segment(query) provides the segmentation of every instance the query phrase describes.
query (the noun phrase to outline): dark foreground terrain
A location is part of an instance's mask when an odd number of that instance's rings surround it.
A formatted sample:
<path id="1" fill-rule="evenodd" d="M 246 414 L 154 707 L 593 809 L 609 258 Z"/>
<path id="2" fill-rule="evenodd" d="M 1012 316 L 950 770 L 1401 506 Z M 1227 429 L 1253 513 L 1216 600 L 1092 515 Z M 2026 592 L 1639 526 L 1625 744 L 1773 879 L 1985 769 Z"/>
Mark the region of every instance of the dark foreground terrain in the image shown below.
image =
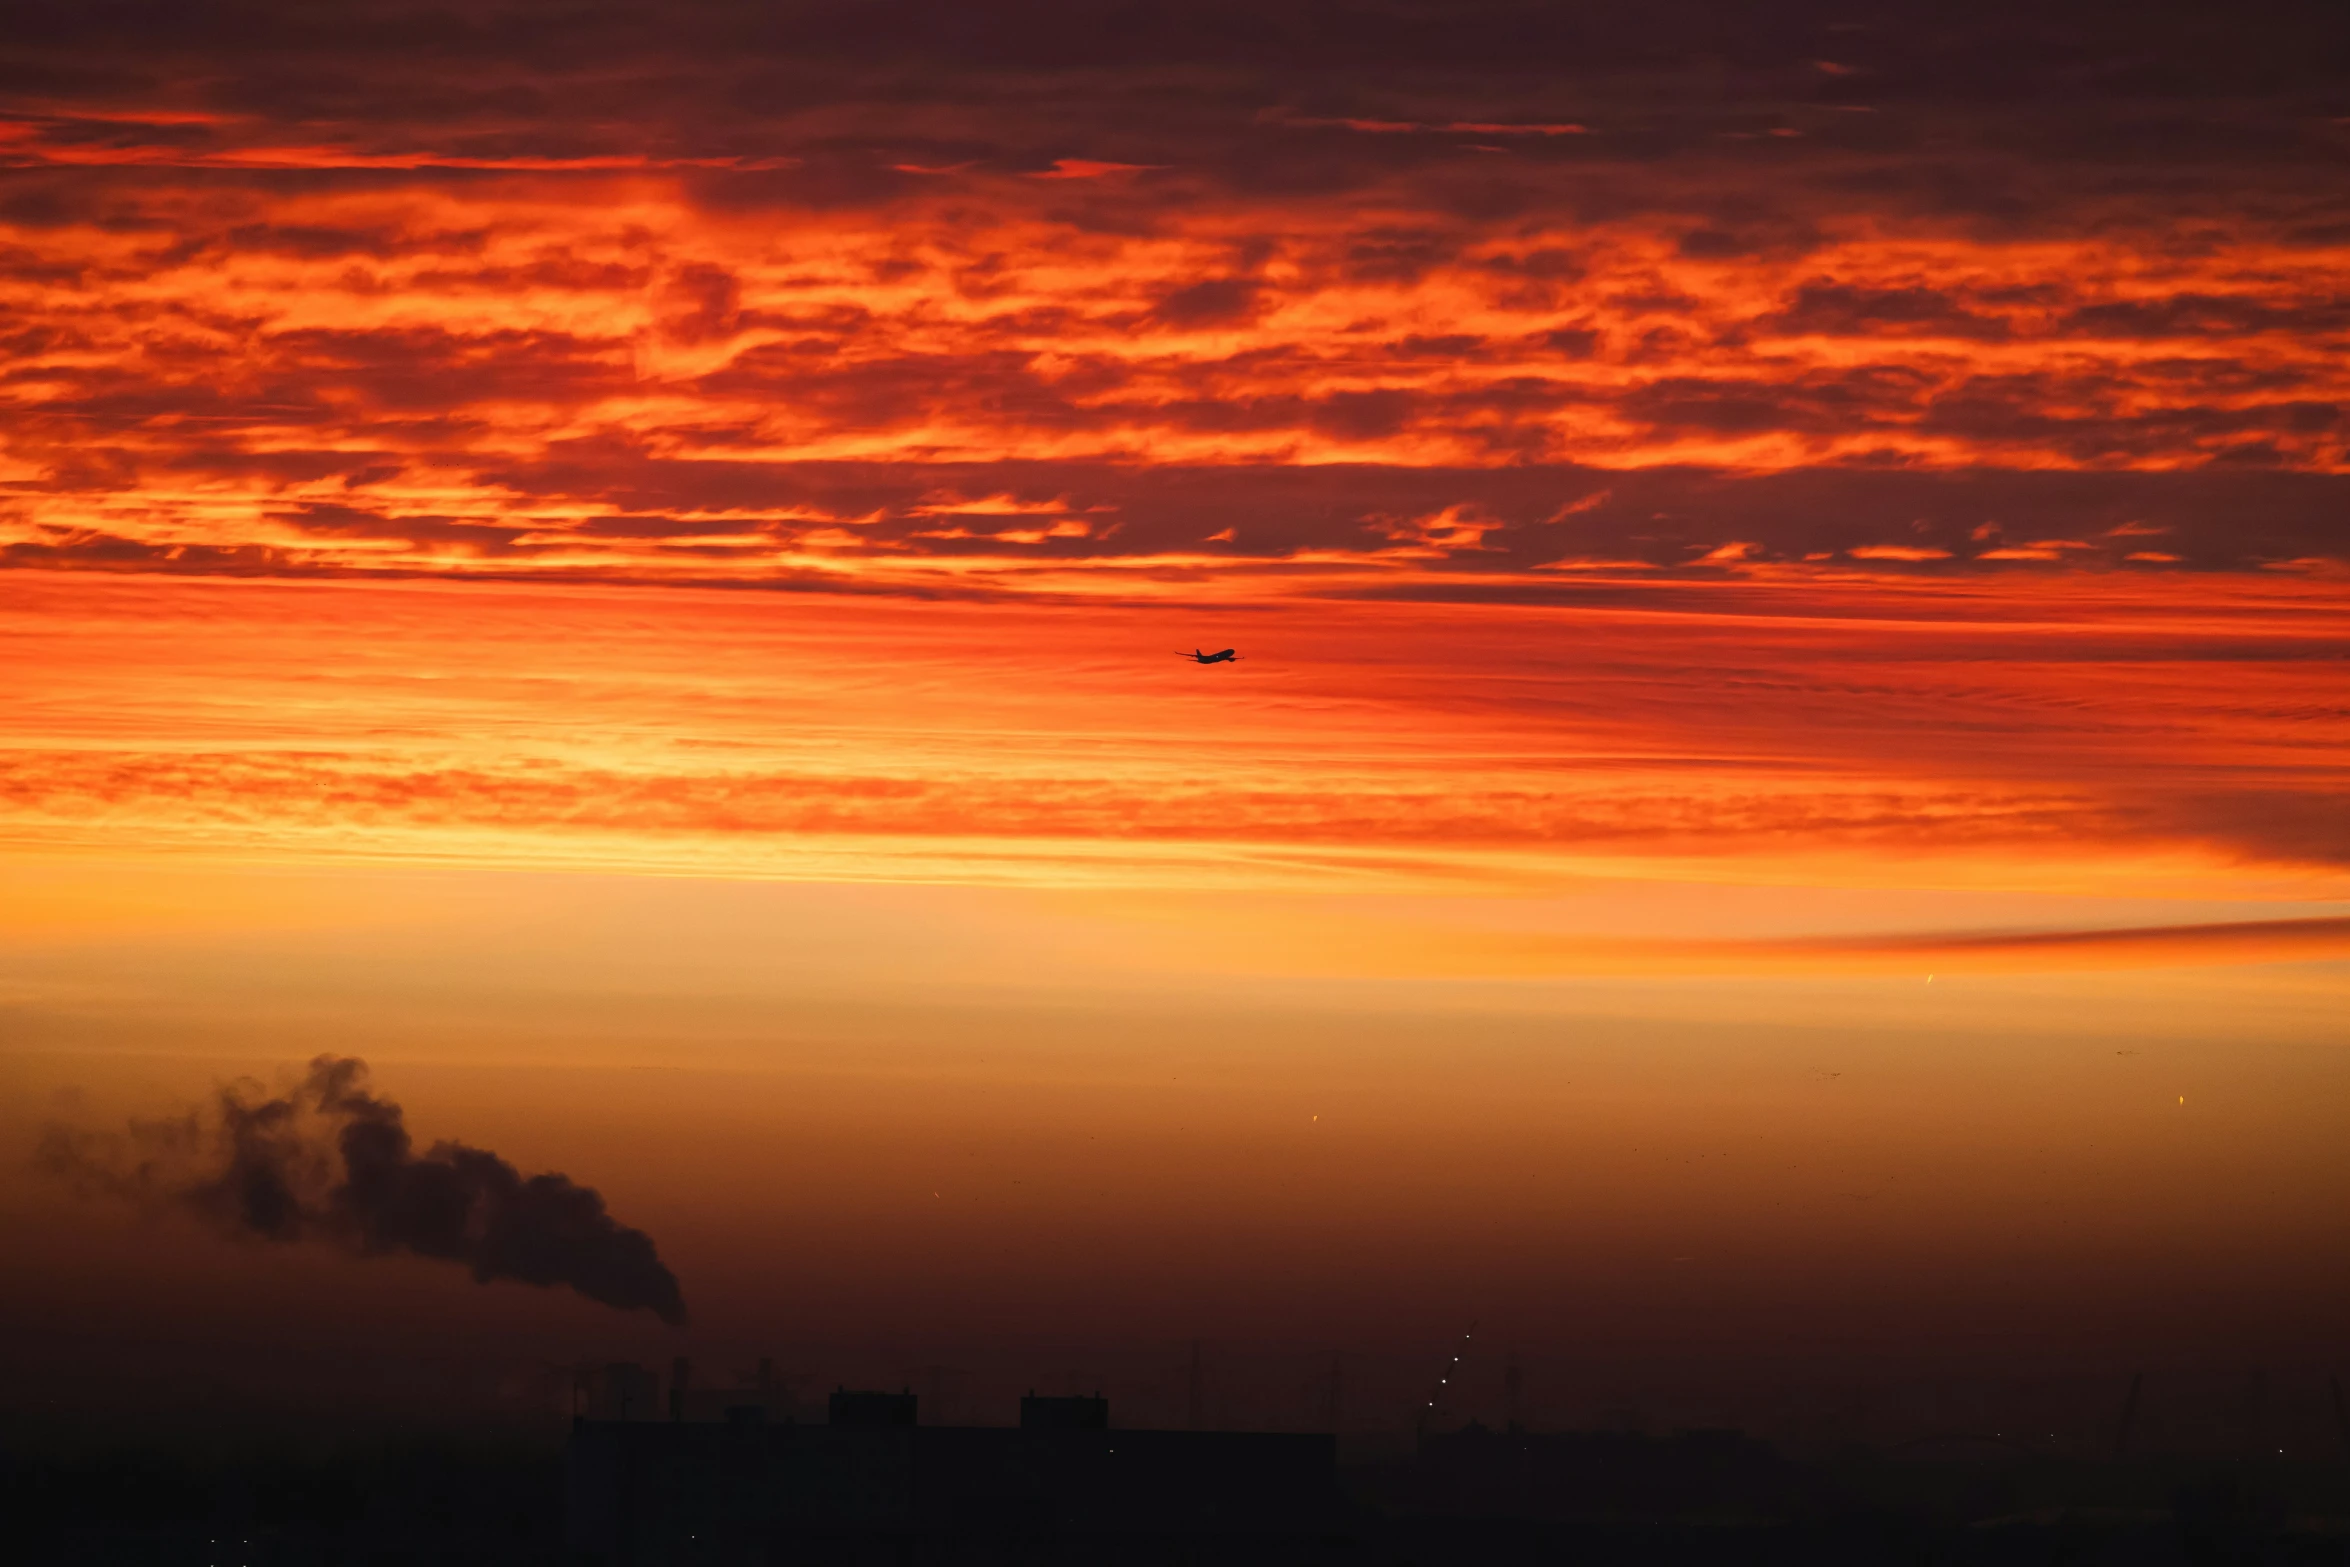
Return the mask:
<path id="1" fill-rule="evenodd" d="M 1926 1459 L 1857 1452 L 1832 1461 L 1795 1462 L 1735 1433 L 1534 1436 L 1472 1429 L 1390 1462 L 1340 1468 L 1312 1533 L 1270 1542 L 1203 1534 L 1130 1537 L 1060 1522 L 1079 1513 L 1027 1513 L 1012 1527 L 949 1539 L 901 1531 L 804 1539 L 747 1550 L 710 1549 L 710 1562 L 1004 1563 L 1304 1561 L 1384 1567 L 1504 1564 L 1923 1564 L 2350 1564 L 2350 1464 L 2056 1461 L 2025 1454 Z M 20 1441 L 0 1461 L 9 1560 L 39 1563 L 394 1567 L 399 1564 L 623 1563 L 567 1537 L 566 1432 L 553 1430 L 472 1441 L 439 1436 L 346 1438 L 283 1448 L 39 1451 Z"/>

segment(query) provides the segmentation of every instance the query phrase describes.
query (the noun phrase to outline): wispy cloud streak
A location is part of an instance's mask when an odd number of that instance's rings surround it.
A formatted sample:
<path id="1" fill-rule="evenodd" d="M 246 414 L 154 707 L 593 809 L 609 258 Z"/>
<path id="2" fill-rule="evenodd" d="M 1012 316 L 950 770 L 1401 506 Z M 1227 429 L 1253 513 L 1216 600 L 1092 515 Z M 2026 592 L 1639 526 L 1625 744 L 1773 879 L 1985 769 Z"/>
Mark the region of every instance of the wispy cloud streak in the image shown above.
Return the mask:
<path id="1" fill-rule="evenodd" d="M 780 614 L 768 595 L 504 585 L 237 584 L 26 574 L 7 628 L 27 674 L 0 704 L 0 833 L 22 844 L 140 845 L 217 853 L 661 868 L 784 877 L 1318 884 L 1472 881 L 1529 886 L 1609 865 L 1684 876 L 1705 865 L 1878 882 L 1921 874 L 2061 889 L 2116 877 L 2151 885 L 2270 878 L 2322 891 L 2350 865 L 2343 820 L 2342 609 L 2324 585 L 2260 578 L 2189 607 L 2152 582 L 2108 581 L 2098 599 L 2052 581 L 2042 597 L 1855 581 L 1830 601 L 1818 587 L 1686 582 L 1572 602 L 1170 604 L 1152 607 L 811 597 Z M 1167 654 L 1201 640 L 1246 647 L 1246 664 L 1200 672 Z"/>

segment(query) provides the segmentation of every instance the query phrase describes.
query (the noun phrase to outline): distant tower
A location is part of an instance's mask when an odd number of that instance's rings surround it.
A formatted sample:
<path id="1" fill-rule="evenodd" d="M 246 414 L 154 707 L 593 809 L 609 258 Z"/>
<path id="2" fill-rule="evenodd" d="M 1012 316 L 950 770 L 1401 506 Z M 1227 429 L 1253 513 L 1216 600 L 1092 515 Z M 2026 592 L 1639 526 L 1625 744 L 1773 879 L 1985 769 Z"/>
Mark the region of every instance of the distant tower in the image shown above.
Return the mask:
<path id="1" fill-rule="evenodd" d="M 2116 1459 L 2126 1458 L 2139 1407 L 2143 1376 L 2141 1371 L 2132 1376 L 2118 1425 L 2114 1449 Z"/>
<path id="2" fill-rule="evenodd" d="M 627 1421 L 657 1418 L 655 1395 L 657 1375 L 634 1363 L 615 1362 L 607 1365 L 592 1380 L 590 1418 Z"/>
<path id="3" fill-rule="evenodd" d="M 1195 1339 L 1190 1342 L 1190 1356 L 1188 1372 L 1188 1425 L 1191 1430 L 1205 1429 L 1204 1384 L 1201 1341 Z"/>
<path id="4" fill-rule="evenodd" d="M 2267 1429 L 2267 1378 L 2264 1370 L 2256 1369 L 2249 1374 L 2244 1425 L 2245 1450 L 2248 1457 L 2261 1457 L 2270 1450 Z"/>
<path id="5" fill-rule="evenodd" d="M 952 1424 L 951 1416 L 961 1381 L 968 1373 L 942 1364 L 932 1364 L 921 1368 L 926 1384 L 927 1396 L 932 1413 L 928 1417 L 933 1424 Z"/>

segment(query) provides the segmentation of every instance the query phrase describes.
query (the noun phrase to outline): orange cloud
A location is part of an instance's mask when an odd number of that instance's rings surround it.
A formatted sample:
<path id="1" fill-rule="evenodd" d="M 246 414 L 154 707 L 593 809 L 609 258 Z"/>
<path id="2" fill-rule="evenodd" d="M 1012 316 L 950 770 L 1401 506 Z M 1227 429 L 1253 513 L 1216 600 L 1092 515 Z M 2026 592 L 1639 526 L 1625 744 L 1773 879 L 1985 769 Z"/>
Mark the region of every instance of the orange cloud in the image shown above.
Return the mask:
<path id="1" fill-rule="evenodd" d="M 1057 158 L 1049 170 L 1032 173 L 1027 177 L 1042 180 L 1087 180 L 1119 175 L 1145 172 L 1162 166 L 1087 159 Z"/>
<path id="2" fill-rule="evenodd" d="M 95 606 L 104 575 L 602 584 L 661 592 L 715 586 L 1023 606 L 1012 641 L 1060 607 L 1375 619 L 1345 646 L 1385 670 L 1381 638 L 1441 628 L 1447 647 L 1371 704 L 1315 674 L 1317 758 L 1201 793 L 1127 754 L 1098 772 L 854 747 L 823 765 L 751 746 L 740 769 L 455 743 L 433 754 L 258 731 L 225 746 L 160 747 L 135 723 L 86 754 L 34 728 L 12 752 L 14 809 L 81 833 L 119 807 L 172 832 L 240 834 L 239 798 L 320 829 L 355 812 L 388 833 L 809 834 L 1096 839 L 1129 827 L 1154 843 L 1549 854 L 1975 851 L 2182 855 L 2332 867 L 2329 674 L 2350 504 L 2350 248 L 2320 151 L 2255 130 L 2242 103 L 2174 106 L 2269 152 L 2149 176 L 2114 106 L 1955 75 L 1931 108 L 1860 38 L 1758 38 L 1752 74 L 1708 75 L 1574 49 L 1522 70 L 1523 32 L 1472 7 L 1429 35 L 1402 12 L 1362 17 L 1354 65 L 1327 80 L 1247 74 L 1192 32 L 1002 21 L 949 91 L 925 51 L 938 28 L 819 21 L 780 54 L 750 11 L 718 3 L 662 22 L 588 5 L 562 47 L 377 17 L 364 50 L 290 16 L 266 61 L 187 35 L 107 39 L 119 74 L 79 71 L 91 42 L 65 13 L 0 45 L 30 90 L 0 101 L 0 566 L 76 577 Z M 1347 762 L 1392 725 L 1522 766 Z M 1607 657 L 1565 678 L 1487 683 L 1558 638 Z M 1121 710 L 1077 705 L 1019 718 L 1064 738 Z M 2043 103 L 2033 162 L 2018 161 L 2013 103 Z M 2046 86 L 2039 53 L 2000 66 Z M 43 587 L 45 628 L 76 623 Z M 875 679 L 926 678 L 875 654 Z M 1659 663 L 1657 626 L 1692 652 Z"/>

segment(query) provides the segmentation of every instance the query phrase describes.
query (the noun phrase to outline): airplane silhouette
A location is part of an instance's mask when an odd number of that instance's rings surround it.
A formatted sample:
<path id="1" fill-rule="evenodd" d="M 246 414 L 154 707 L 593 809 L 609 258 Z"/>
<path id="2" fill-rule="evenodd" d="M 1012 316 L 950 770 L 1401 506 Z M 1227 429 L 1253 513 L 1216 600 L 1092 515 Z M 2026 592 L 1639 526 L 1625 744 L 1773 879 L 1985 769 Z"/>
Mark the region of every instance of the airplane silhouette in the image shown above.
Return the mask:
<path id="1" fill-rule="evenodd" d="M 1188 653 L 1179 652 L 1176 656 L 1184 657 L 1202 665 L 1237 661 L 1239 656 L 1234 649 L 1228 648 L 1214 653 L 1205 653 L 1196 649 Z"/>

